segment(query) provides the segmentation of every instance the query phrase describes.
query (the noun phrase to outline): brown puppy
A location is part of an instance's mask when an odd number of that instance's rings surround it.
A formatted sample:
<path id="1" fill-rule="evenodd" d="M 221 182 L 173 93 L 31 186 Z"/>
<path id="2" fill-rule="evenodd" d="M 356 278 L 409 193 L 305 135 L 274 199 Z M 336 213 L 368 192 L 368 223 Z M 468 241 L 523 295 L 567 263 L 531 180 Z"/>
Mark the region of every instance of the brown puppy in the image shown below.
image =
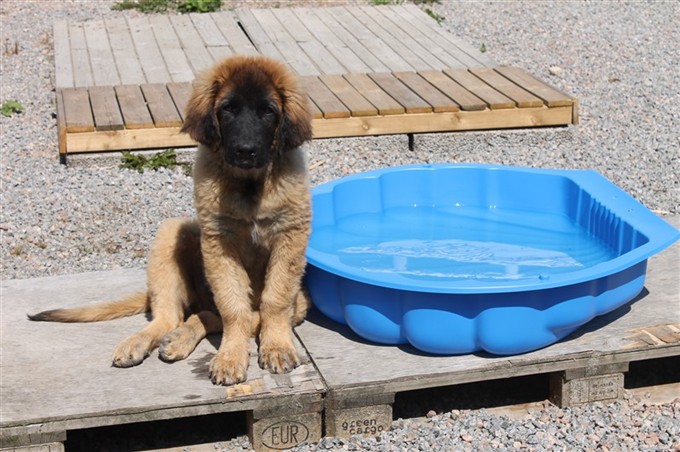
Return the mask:
<path id="1" fill-rule="evenodd" d="M 305 263 L 305 252 L 310 232 L 311 207 L 305 158 L 300 146 L 311 137 L 311 119 L 306 96 L 301 93 L 293 76 L 282 64 L 266 57 L 239 57 L 228 58 L 198 77 L 187 110 L 183 130 L 199 143 L 194 170 L 194 198 L 198 220 L 172 219 L 162 224 L 150 253 L 147 272 L 148 291 L 125 299 L 96 306 L 48 311 L 29 317 L 33 320 L 72 322 L 99 321 L 150 311 L 153 319 L 143 330 L 123 341 L 113 353 L 113 366 L 124 367 L 137 365 L 158 346 L 160 358 L 169 361 L 185 359 L 208 333 L 223 331 L 221 345 L 210 366 L 211 380 L 216 384 L 233 384 L 246 380 L 251 335 L 259 338 L 259 362 L 261 367 L 275 373 L 288 372 L 300 364 L 293 342 L 292 328 L 303 320 L 310 302 L 301 284 Z"/>

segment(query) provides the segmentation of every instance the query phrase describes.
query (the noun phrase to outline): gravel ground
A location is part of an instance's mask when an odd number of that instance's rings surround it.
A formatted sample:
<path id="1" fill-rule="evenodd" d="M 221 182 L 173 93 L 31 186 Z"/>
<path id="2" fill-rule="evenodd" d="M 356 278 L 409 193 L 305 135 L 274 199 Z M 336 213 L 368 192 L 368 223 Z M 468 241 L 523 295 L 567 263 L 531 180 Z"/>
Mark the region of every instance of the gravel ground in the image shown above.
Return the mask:
<path id="1" fill-rule="evenodd" d="M 561 2 L 460 3 L 444 1 L 430 7 L 445 19 L 443 25 L 476 47 L 483 44 L 498 63 L 522 67 L 580 100 L 580 125 L 570 128 L 429 135 L 416 135 L 416 151 L 408 152 L 406 136 L 316 141 L 307 146 L 314 184 L 359 171 L 400 164 L 431 162 L 480 162 L 540 167 L 596 169 L 658 214 L 680 214 L 680 103 L 678 98 L 680 49 L 680 4 L 676 2 L 633 3 Z M 140 173 L 118 169 L 118 156 L 101 158 L 71 157 L 69 168 L 58 164 L 53 86 L 52 20 L 67 18 L 71 21 L 140 14 L 134 11 L 111 12 L 112 1 L 3 1 L 0 5 L 2 65 L 0 102 L 17 98 L 27 110 L 10 118 L 0 116 L 2 135 L 0 179 L 2 280 L 145 266 L 146 252 L 160 222 L 167 217 L 192 215 L 191 179 L 180 169 Z M 443 411 L 428 418 L 395 421 L 394 430 L 377 438 L 343 440 L 325 439 L 317 446 L 304 446 L 298 450 L 430 450 L 529 449 L 680 450 L 680 399 L 671 404 L 649 405 L 632 397 L 611 405 L 593 404 L 579 409 L 561 409 L 547 405 L 516 421 L 483 410 Z M 242 437 L 229 447 L 244 446 Z"/>

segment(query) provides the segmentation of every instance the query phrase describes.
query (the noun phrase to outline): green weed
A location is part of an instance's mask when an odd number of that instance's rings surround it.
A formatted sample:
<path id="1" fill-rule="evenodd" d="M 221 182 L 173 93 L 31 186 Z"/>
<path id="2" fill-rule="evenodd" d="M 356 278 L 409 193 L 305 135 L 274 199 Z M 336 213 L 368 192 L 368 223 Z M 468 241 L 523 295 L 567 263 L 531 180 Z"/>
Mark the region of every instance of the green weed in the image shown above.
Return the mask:
<path id="1" fill-rule="evenodd" d="M 432 18 L 439 24 L 445 20 L 445 17 L 437 13 L 429 8 L 425 8 L 424 11 L 427 14 Z"/>
<path id="2" fill-rule="evenodd" d="M 185 0 L 177 5 L 177 11 L 184 13 L 193 12 L 197 12 L 201 13 L 218 11 L 222 5 L 222 0 Z"/>
<path id="3" fill-rule="evenodd" d="M 0 112 L 3 116 L 7 117 L 11 117 L 14 113 L 21 113 L 26 109 L 19 101 L 15 100 L 8 100 L 3 102 L 0 108 Z"/>
<path id="4" fill-rule="evenodd" d="M 174 169 L 178 165 L 177 160 L 176 152 L 172 150 L 168 150 L 163 152 L 157 153 L 149 157 L 141 154 L 136 154 L 129 152 L 123 152 L 120 168 L 135 170 L 142 174 L 146 169 L 157 170 L 160 168 Z"/>
<path id="5" fill-rule="evenodd" d="M 123 10 L 136 9 L 142 12 L 148 13 L 159 12 L 165 12 L 175 10 L 182 13 L 196 12 L 200 13 L 218 11 L 222 5 L 222 0 L 123 0 L 114 4 L 111 8 L 114 10 Z"/>
<path id="6" fill-rule="evenodd" d="M 487 46 L 486 48 L 485 43 L 482 43 L 479 48 L 479 50 L 481 53 L 485 53 L 487 50 Z"/>

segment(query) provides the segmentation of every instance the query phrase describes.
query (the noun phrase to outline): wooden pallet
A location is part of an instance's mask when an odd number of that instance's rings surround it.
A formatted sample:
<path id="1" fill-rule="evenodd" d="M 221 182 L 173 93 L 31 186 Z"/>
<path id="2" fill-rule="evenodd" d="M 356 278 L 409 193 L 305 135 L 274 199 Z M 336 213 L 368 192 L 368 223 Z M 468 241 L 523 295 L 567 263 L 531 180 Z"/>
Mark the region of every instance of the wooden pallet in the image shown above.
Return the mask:
<path id="1" fill-rule="evenodd" d="M 251 441 L 256 450 L 276 450 L 294 445 L 304 440 L 317 441 L 322 435 L 322 397 L 325 391 L 322 380 L 299 342 L 297 346 L 304 363 L 288 375 L 274 375 L 259 369 L 254 341 L 251 347 L 251 361 L 246 382 L 232 387 L 212 386 L 208 376 L 209 362 L 219 344 L 219 337 L 202 342 L 187 360 L 171 364 L 164 363 L 154 354 L 139 366 L 127 369 L 112 368 L 110 361 L 111 353 L 119 341 L 142 328 L 148 321 L 142 316 L 92 324 L 31 323 L 25 315 L 52 307 L 94 302 L 129 293 L 145 287 L 145 272 L 140 270 L 122 270 L 29 280 L 3 281 L 1 372 L 2 412 L 0 423 L 0 448 L 15 447 L 64 442 L 70 430 L 232 412 L 243 412 L 247 419 Z"/>
<path id="2" fill-rule="evenodd" d="M 551 400 L 561 406 L 578 405 L 596 401 L 611 401 L 622 397 L 624 376 L 630 362 L 659 358 L 680 356 L 680 287 L 676 279 L 680 271 L 680 242 L 650 260 L 644 290 L 634 301 L 608 314 L 595 319 L 562 341 L 543 349 L 517 356 L 499 357 L 484 353 L 447 357 L 426 355 L 409 346 L 397 347 L 371 344 L 357 336 L 347 327 L 327 319 L 316 311 L 296 330 L 326 384 L 324 404 L 325 435 L 348 436 L 359 433 L 373 434 L 390 428 L 392 421 L 392 404 L 397 393 L 468 383 L 548 373 Z M 672 223 L 680 227 L 680 217 L 675 216 Z"/>
<path id="3" fill-rule="evenodd" d="M 2 332 L 0 447 L 26 447 L 49 443 L 59 448 L 70 430 L 226 412 L 245 412 L 252 444 L 257 451 L 295 445 L 305 439 L 313 443 L 323 435 L 346 436 L 358 433 L 375 434 L 390 428 L 395 394 L 414 390 L 536 374 L 549 374 L 553 402 L 565 406 L 620 398 L 623 391 L 623 376 L 630 362 L 680 356 L 680 289 L 676 280 L 680 267 L 680 242 L 673 247 L 650 259 L 644 292 L 632 303 L 594 320 L 557 344 L 521 356 L 501 357 L 479 354 L 447 357 L 426 355 L 408 347 L 381 346 L 367 343 L 345 327 L 313 313 L 296 331 L 304 364 L 289 375 L 275 376 L 259 370 L 254 355 L 251 360 L 248 382 L 230 388 L 216 387 L 208 381 L 207 366 L 219 343 L 218 336 L 202 342 L 188 360 L 168 365 L 153 355 L 140 366 L 128 369 L 111 368 L 110 355 L 117 342 L 146 323 L 142 316 L 92 324 L 33 323 L 24 314 L 51 307 L 93 302 L 145 287 L 143 270 L 125 270 L 2 282 L 3 298 L 0 317 Z M 680 226 L 680 216 L 672 217 L 673 224 Z"/>
<path id="4" fill-rule="evenodd" d="M 412 4 L 381 7 L 347 7 L 237 10 L 215 13 L 111 19 L 81 23 L 56 22 L 54 28 L 59 154 L 187 146 L 196 144 L 178 132 L 195 74 L 227 56 L 235 54 L 264 54 L 284 61 L 301 79 L 314 107 L 314 138 L 567 125 L 578 123 L 578 106 L 575 98 L 564 94 L 521 69 L 499 66 L 490 58 L 439 27 L 433 20 Z"/>

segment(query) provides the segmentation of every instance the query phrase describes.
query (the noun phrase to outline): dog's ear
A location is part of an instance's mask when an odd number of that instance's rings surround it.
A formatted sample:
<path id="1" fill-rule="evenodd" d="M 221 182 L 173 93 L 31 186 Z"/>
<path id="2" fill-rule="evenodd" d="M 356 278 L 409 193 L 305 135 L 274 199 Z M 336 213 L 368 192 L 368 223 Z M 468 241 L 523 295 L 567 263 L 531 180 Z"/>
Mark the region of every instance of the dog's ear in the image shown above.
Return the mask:
<path id="1" fill-rule="evenodd" d="M 291 80 L 283 85 L 285 87 L 281 90 L 282 108 L 282 119 L 279 128 L 279 147 L 282 152 L 296 148 L 312 138 L 311 113 L 308 96 L 302 92 L 295 81 Z"/>
<path id="2" fill-rule="evenodd" d="M 212 147 L 218 143 L 220 139 L 219 130 L 214 110 L 215 97 L 219 89 L 219 83 L 212 74 L 206 73 L 198 77 L 195 82 L 191 96 L 185 111 L 185 120 L 180 132 L 188 133 L 190 137 L 196 141 L 209 147 Z"/>

